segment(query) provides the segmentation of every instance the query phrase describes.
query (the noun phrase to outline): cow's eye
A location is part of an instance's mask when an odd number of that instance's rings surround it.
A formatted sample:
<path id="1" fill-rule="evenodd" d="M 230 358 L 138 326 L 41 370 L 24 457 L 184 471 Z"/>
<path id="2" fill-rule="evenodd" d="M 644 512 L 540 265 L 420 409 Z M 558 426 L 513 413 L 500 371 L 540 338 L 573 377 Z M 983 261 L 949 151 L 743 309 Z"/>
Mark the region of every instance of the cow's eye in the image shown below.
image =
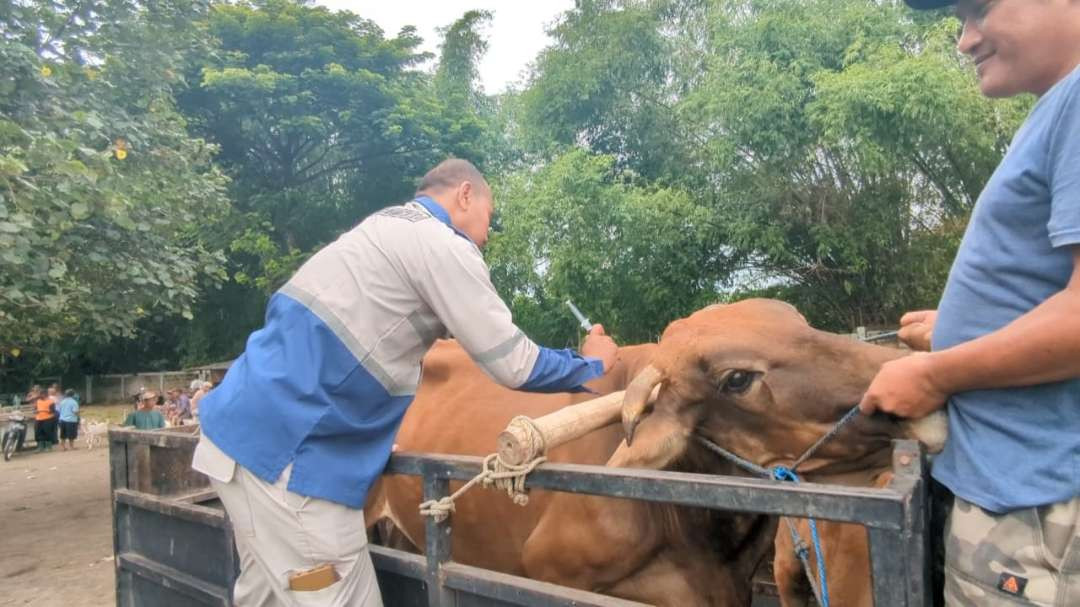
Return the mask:
<path id="1" fill-rule="evenodd" d="M 728 375 L 721 388 L 724 392 L 737 394 L 745 392 L 749 388 L 753 382 L 754 376 L 753 372 L 737 370 Z"/>

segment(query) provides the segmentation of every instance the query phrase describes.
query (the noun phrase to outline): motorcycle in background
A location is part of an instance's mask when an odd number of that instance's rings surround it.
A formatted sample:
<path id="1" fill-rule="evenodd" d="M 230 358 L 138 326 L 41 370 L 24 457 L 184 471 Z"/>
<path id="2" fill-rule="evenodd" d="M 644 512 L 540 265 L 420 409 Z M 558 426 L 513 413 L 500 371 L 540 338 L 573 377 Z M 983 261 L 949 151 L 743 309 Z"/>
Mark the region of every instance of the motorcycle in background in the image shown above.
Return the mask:
<path id="1" fill-rule="evenodd" d="M 7 423 L 4 427 L 2 434 L 0 434 L 0 450 L 3 454 L 4 460 L 9 461 L 15 452 L 21 449 L 26 436 L 27 426 L 25 415 L 20 411 L 17 410 L 9 415 Z"/>

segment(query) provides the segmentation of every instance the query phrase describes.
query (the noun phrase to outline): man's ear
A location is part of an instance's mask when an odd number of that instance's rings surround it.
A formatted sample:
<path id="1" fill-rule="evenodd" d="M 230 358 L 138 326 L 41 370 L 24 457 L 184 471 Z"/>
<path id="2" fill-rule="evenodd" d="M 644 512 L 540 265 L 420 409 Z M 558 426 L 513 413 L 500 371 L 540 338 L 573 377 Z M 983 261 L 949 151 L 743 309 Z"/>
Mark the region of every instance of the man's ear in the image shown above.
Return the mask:
<path id="1" fill-rule="evenodd" d="M 463 211 L 467 211 L 471 205 L 473 189 L 473 184 L 469 181 L 464 181 L 458 186 L 456 200 L 458 207 Z"/>

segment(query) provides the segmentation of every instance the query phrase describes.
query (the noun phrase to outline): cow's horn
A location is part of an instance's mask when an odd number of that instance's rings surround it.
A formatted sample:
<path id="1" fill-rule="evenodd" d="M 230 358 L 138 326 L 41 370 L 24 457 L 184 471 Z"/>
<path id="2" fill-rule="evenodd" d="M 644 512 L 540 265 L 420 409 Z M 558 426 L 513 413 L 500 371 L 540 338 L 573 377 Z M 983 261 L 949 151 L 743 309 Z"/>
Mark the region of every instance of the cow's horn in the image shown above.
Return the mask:
<path id="1" fill-rule="evenodd" d="M 664 379 L 661 371 L 652 365 L 647 365 L 635 378 L 627 388 L 622 407 L 622 420 L 626 442 L 628 446 L 632 443 L 634 431 L 646 409 L 654 388 Z"/>

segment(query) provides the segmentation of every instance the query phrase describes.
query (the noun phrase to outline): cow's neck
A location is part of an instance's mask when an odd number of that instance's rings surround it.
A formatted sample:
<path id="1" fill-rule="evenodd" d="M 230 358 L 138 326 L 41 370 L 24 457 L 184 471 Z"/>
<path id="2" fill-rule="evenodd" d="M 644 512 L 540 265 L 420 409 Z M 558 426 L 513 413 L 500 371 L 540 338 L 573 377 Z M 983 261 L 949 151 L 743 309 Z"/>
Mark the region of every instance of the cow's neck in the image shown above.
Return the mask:
<path id="1" fill-rule="evenodd" d="M 832 474 L 816 475 L 808 475 L 804 477 L 805 481 L 821 484 L 828 484 L 859 487 L 867 487 L 874 486 L 880 476 L 889 470 L 888 466 L 875 468 L 851 471 Z"/>
<path id="2" fill-rule="evenodd" d="M 853 486 L 872 486 L 883 473 L 891 469 L 892 439 L 901 438 L 894 424 L 879 418 L 865 418 L 861 416 L 831 440 L 836 443 L 823 448 L 822 454 L 832 451 L 831 455 L 819 458 L 812 458 L 805 463 L 803 477 L 813 482 Z M 906 351 L 859 342 L 844 336 L 822 333 L 823 342 L 837 360 L 845 361 L 843 372 L 847 385 L 838 391 L 845 392 L 841 406 L 832 405 L 835 410 L 845 413 L 865 391 L 884 363 L 908 355 Z M 843 453 L 846 444 L 851 451 Z"/>
<path id="3" fill-rule="evenodd" d="M 865 487 L 872 486 L 881 475 L 891 469 L 892 450 L 891 443 L 888 447 L 876 450 L 865 454 L 854 460 L 836 461 L 828 461 L 812 458 L 806 462 L 799 472 L 800 476 L 806 481 L 815 483 Z"/>

